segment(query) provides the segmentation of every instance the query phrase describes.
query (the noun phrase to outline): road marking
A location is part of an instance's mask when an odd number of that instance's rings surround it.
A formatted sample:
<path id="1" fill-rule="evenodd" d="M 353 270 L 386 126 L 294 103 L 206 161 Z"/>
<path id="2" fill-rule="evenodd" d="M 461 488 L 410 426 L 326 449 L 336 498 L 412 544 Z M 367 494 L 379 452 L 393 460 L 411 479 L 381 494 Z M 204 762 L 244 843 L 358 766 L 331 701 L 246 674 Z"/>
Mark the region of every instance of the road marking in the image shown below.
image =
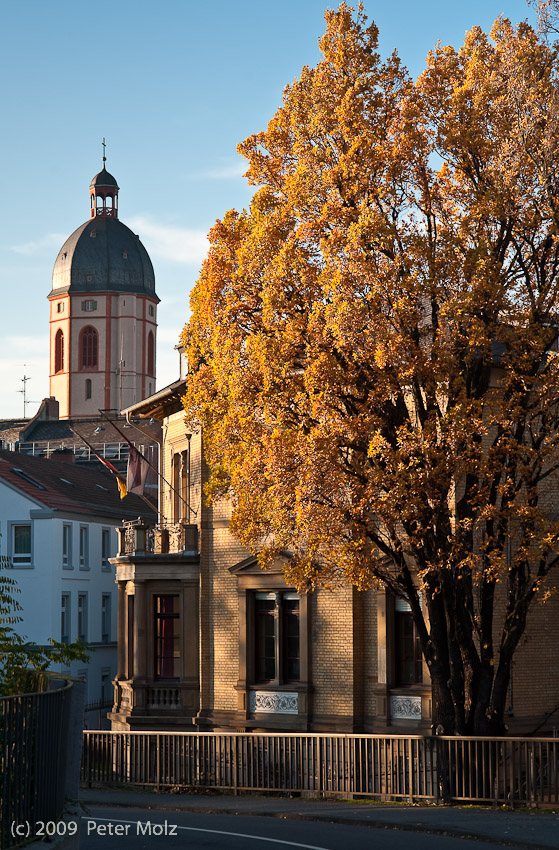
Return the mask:
<path id="1" fill-rule="evenodd" d="M 177 825 L 178 830 L 193 831 L 245 838 L 284 845 L 292 847 L 301 848 L 304 850 L 329 850 L 329 848 L 321 847 L 284 840 L 264 837 L 255 835 L 225 831 L 181 826 Z M 82 816 L 81 820 L 105 821 L 117 823 L 130 824 L 144 823 L 146 821 L 137 820 L 131 821 L 113 818 L 104 818 L 92 816 L 84 817 Z"/>

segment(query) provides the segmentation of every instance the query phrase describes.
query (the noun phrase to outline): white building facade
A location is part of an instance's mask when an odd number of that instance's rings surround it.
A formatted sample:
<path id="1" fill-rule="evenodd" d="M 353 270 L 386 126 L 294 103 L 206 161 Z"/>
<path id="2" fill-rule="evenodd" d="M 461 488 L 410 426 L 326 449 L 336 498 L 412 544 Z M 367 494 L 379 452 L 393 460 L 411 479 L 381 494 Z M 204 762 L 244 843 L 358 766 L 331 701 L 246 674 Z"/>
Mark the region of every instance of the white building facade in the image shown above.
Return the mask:
<path id="1" fill-rule="evenodd" d="M 20 591 L 14 596 L 21 607 L 21 621 L 16 627 L 17 632 L 36 645 L 48 645 L 49 637 L 67 644 L 80 639 L 88 644 L 89 663 L 75 662 L 69 667 L 58 667 L 59 672 L 85 679 L 87 684 L 86 704 L 112 704 L 112 681 L 116 673 L 117 601 L 115 570 L 110 561 L 117 551 L 116 525 L 120 525 L 120 515 L 137 516 L 141 502 L 135 496 L 127 496 L 137 510 L 130 512 L 125 500 L 120 504 L 114 481 L 104 471 L 85 469 L 76 465 L 26 456 L 21 454 L 3 451 L 0 455 L 0 553 L 9 556 L 13 566 L 12 576 Z"/>

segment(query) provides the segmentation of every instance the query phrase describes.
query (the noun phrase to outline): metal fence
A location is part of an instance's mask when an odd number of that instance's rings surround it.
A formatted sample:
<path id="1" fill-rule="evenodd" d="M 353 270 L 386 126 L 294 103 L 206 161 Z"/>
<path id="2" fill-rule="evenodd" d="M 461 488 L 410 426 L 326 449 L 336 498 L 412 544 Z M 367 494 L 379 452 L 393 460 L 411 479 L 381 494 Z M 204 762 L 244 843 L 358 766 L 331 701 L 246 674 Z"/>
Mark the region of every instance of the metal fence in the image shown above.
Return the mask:
<path id="1" fill-rule="evenodd" d="M 241 791 L 282 791 L 363 796 L 386 800 L 441 800 L 516 805 L 535 805 L 559 802 L 559 739 L 467 738 L 408 736 L 238 733 L 234 734 L 206 733 L 115 732 L 85 731 L 81 781 L 88 783 L 170 786 Z"/>
<path id="2" fill-rule="evenodd" d="M 56 451 L 63 449 L 73 452 L 77 459 L 90 461 L 96 458 L 89 447 L 73 440 L 64 441 L 20 442 L 16 444 L 15 451 L 25 454 L 42 457 L 49 457 Z M 109 460 L 127 460 L 129 452 L 129 443 L 122 442 L 104 443 L 95 443 L 94 450 L 102 457 Z M 137 448 L 144 453 L 145 447 L 141 446 Z"/>
<path id="3" fill-rule="evenodd" d="M 40 694 L 23 695 L 0 699 L 0 778 L 1 804 L 0 847 L 7 848 L 16 846 L 22 840 L 12 833 L 12 824 L 23 824 L 57 820 L 63 811 L 65 794 L 65 746 L 64 733 L 69 723 L 72 684 L 59 689 Z"/>

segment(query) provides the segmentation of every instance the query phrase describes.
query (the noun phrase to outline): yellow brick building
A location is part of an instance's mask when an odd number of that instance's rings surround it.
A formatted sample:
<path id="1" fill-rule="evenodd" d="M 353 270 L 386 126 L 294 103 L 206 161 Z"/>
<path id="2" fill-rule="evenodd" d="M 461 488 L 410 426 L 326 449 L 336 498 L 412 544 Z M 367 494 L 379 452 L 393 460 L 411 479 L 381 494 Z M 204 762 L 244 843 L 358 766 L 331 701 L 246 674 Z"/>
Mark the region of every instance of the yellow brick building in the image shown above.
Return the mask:
<path id="1" fill-rule="evenodd" d="M 208 507 L 202 491 L 207 474 L 203 459 L 203 434 L 187 432 L 181 401 L 187 375 L 183 373 L 178 381 L 129 409 L 127 413 L 160 420 L 163 425 L 160 464 L 162 475 L 158 525 L 151 529 L 137 521 L 120 528 L 120 551 L 114 560 L 119 594 L 118 627 L 118 672 L 115 681 L 115 703 L 110 717 L 113 729 L 278 730 L 356 732 L 425 732 L 431 729 L 431 697 L 428 671 L 423 664 L 407 607 L 384 591 L 360 592 L 350 587 L 299 594 L 285 583 L 280 561 L 269 571 L 261 571 L 254 557 L 242 547 L 229 530 L 229 505 L 223 501 Z M 509 696 L 509 730 L 521 734 L 550 732 L 559 719 L 559 677 L 553 668 L 559 637 L 558 599 L 554 598 L 532 609 L 529 629 L 517 653 Z"/>

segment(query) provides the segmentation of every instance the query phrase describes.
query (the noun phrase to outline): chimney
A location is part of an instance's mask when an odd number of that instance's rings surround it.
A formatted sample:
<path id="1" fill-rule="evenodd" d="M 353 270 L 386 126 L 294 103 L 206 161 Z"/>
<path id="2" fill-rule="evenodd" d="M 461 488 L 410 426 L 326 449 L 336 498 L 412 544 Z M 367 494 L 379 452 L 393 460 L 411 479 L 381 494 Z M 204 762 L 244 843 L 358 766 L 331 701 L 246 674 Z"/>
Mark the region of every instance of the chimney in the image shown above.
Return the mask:
<path id="1" fill-rule="evenodd" d="M 48 421 L 59 421 L 59 401 L 54 397 L 53 396 L 44 399 L 44 405 L 43 418 Z"/>
<path id="2" fill-rule="evenodd" d="M 53 451 L 50 455 L 49 459 L 55 460 L 55 461 L 72 465 L 76 463 L 76 454 L 72 449 L 68 448 L 58 448 Z"/>

